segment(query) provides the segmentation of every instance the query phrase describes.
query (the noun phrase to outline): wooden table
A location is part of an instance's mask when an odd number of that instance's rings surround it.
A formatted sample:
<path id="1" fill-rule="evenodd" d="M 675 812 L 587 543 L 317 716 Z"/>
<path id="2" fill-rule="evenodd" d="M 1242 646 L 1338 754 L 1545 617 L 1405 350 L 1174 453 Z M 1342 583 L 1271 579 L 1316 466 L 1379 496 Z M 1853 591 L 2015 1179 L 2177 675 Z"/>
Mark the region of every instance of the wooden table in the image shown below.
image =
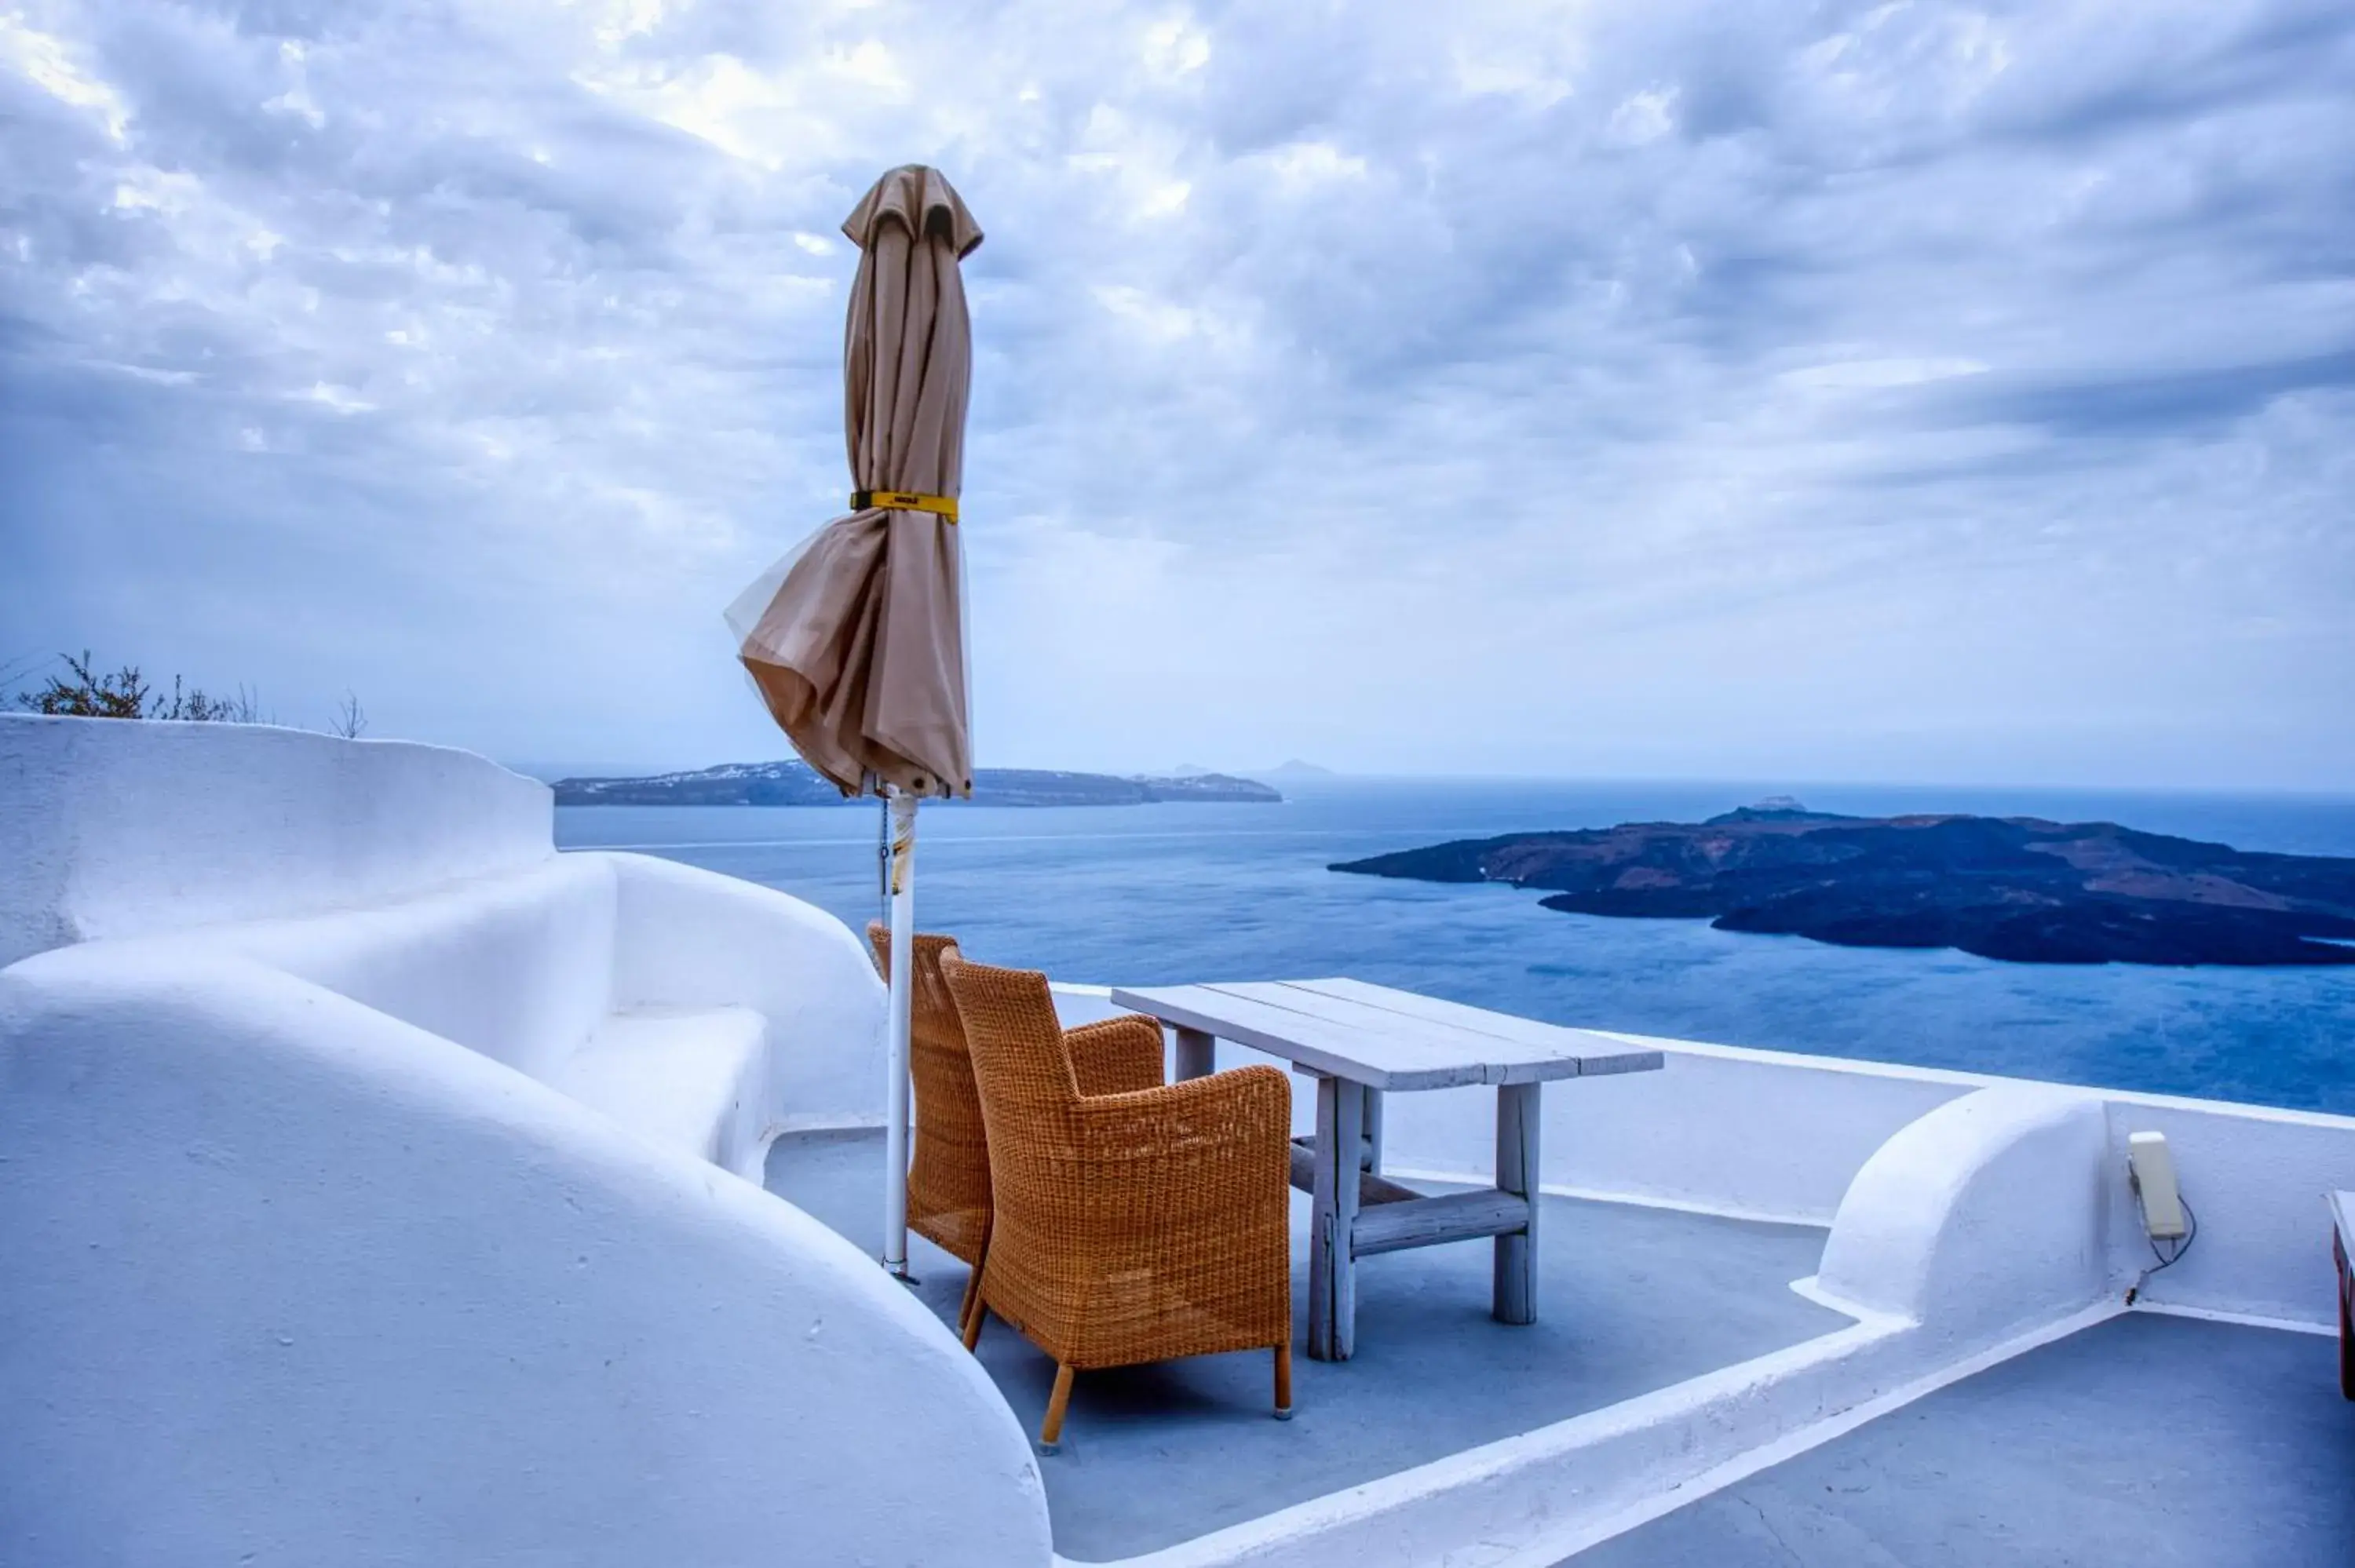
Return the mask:
<path id="1" fill-rule="evenodd" d="M 1460 1240 L 1494 1237 L 1493 1315 L 1509 1325 L 1534 1323 L 1540 1095 L 1545 1081 L 1660 1069 L 1661 1053 L 1628 1047 L 1602 1036 L 1346 979 L 1114 989 L 1113 1004 L 1157 1018 L 1176 1030 L 1177 1077 L 1197 1077 L 1215 1070 L 1215 1040 L 1222 1038 L 1289 1061 L 1317 1082 L 1316 1134 L 1312 1147 L 1295 1155 L 1295 1181 L 1314 1193 L 1308 1354 L 1318 1360 L 1348 1360 L 1354 1348 L 1355 1262 L 1374 1254 Z M 1380 1175 L 1382 1101 L 1387 1093 L 1484 1085 L 1497 1088 L 1495 1188 L 1427 1198 Z M 1346 1154 L 1358 1179 L 1342 1180 Z"/>

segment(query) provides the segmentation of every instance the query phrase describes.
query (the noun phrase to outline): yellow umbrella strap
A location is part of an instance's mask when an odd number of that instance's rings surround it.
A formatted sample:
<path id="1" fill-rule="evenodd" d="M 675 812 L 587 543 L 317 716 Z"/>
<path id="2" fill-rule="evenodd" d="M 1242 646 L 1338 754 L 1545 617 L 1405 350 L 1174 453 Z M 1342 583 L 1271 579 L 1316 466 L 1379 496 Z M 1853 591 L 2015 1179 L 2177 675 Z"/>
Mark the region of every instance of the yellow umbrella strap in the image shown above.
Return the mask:
<path id="1" fill-rule="evenodd" d="M 851 493 L 850 504 L 853 511 L 874 509 L 920 511 L 939 514 L 954 524 L 959 520 L 957 498 L 908 492 L 859 490 Z"/>

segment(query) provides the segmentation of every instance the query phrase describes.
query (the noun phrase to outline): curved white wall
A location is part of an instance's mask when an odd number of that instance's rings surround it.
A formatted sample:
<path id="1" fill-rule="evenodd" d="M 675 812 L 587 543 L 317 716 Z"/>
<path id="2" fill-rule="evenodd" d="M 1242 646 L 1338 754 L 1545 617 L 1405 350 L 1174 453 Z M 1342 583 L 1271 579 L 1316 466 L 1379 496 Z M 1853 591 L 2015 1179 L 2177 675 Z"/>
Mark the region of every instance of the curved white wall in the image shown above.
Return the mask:
<path id="1" fill-rule="evenodd" d="M 2098 1095 L 2018 1083 L 1984 1089 L 1941 1106 L 1891 1138 L 1859 1171 L 1831 1226 L 1817 1282 L 1822 1295 L 1844 1306 L 1921 1323 L 1944 1338 L 1987 1344 L 2094 1306 L 2109 1293 L 2105 1115 Z"/>
<path id="2" fill-rule="evenodd" d="M 863 944 L 835 918 L 790 895 L 677 863 L 635 854 L 584 852 L 551 855 L 516 873 L 468 879 L 413 898 L 336 913 L 216 927 L 176 938 L 250 956 L 549 1081 L 609 1012 L 749 1007 L 766 1020 L 766 1058 L 755 1121 L 765 1135 L 787 1127 L 879 1124 L 883 1111 L 882 986 Z"/>
<path id="3" fill-rule="evenodd" d="M 605 856 L 549 855 L 521 871 L 465 880 L 417 897 L 329 914 L 229 925 L 177 938 L 250 957 L 547 1081 L 611 1011 L 615 943 L 615 875 Z M 791 954 L 779 966 L 792 971 Z"/>
<path id="4" fill-rule="evenodd" d="M 716 1159 L 757 1175 L 762 1137 L 785 1125 L 879 1118 L 882 989 L 858 941 L 839 923 L 787 895 L 640 856 L 554 853 L 549 790 L 465 753 L 250 726 L 0 718 L 0 1563 L 1048 1563 L 1047 1514 L 1027 1438 L 974 1360 L 869 1259 L 760 1187 L 692 1156 L 700 1120 L 725 1121 Z M 549 1087 L 623 1036 L 675 1050 L 684 1030 L 742 1060 L 747 1077 L 698 1077 L 687 1118 L 647 1118 L 637 1100 L 592 1110 Z M 656 1090 L 685 1091 L 679 1056 L 638 1065 Z"/>
<path id="5" fill-rule="evenodd" d="M 464 877 L 522 867 L 551 854 L 552 797 L 548 788 L 469 753 L 405 742 L 353 740 L 269 726 L 0 715 L 0 963 L 71 942 L 383 902 Z"/>
<path id="6" fill-rule="evenodd" d="M 770 1022 L 769 1103 L 780 1110 L 767 1127 L 879 1125 L 884 1112 L 883 987 L 863 941 L 832 916 L 787 895 L 721 874 L 649 856 L 611 853 L 594 857 L 612 866 L 618 890 L 613 998 L 616 1008 L 740 1005 L 759 1010 Z"/>
<path id="7" fill-rule="evenodd" d="M 794 1209 L 713 1167 L 640 1143 L 544 1086 L 446 1040 L 207 943 L 88 945 L 32 958 L 0 974 L 0 1246 L 9 1282 L 0 1293 L 0 1561 L 58 1564 L 183 1563 L 697 1564 L 806 1563 L 1046 1564 L 1051 1556 L 1045 1508 L 1027 1439 L 975 1361 L 871 1262 Z"/>

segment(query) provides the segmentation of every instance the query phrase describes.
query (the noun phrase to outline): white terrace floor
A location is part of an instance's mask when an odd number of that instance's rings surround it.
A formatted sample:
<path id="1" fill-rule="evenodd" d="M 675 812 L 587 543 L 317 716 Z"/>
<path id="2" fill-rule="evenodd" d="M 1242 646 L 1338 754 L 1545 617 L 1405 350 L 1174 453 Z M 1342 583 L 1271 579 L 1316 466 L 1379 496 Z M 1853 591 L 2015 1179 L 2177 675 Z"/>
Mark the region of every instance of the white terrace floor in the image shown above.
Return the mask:
<path id="1" fill-rule="evenodd" d="M 1562 1568 L 1978 1568 L 1985 1564 L 2134 1564 L 2169 1568 L 2340 1568 L 2355 1560 L 2355 1411 L 2338 1392 L 2335 1342 L 2318 1335 L 2128 1312 L 1995 1366 L 1578 1555 Z"/>
<path id="2" fill-rule="evenodd" d="M 1657 1389 L 1847 1327 L 1849 1319 L 1795 1295 L 1788 1282 L 1815 1273 L 1826 1234 L 1818 1228 L 1730 1220 L 1648 1207 L 1547 1198 L 1539 1323 L 1512 1329 L 1490 1319 L 1490 1245 L 1477 1241 L 1371 1258 L 1360 1272 L 1358 1351 L 1348 1364 L 1318 1363 L 1295 1353 L 1295 1420 L 1271 1419 L 1266 1354 L 1229 1355 L 1081 1376 L 1059 1453 L 1041 1459 L 1058 1552 L 1087 1562 L 1129 1557 Z M 765 1185 L 872 1253 L 879 1224 L 880 1133 L 791 1135 L 773 1147 Z M 1025 1425 L 1035 1433 L 1052 1381 L 1052 1362 L 996 1320 L 981 1340 L 980 1358 Z M 964 1266 L 914 1237 L 911 1258 L 922 1299 L 945 1320 L 953 1318 L 965 1277 Z M 1295 1194 L 1295 1316 L 1305 1319 L 1307 1202 Z"/>

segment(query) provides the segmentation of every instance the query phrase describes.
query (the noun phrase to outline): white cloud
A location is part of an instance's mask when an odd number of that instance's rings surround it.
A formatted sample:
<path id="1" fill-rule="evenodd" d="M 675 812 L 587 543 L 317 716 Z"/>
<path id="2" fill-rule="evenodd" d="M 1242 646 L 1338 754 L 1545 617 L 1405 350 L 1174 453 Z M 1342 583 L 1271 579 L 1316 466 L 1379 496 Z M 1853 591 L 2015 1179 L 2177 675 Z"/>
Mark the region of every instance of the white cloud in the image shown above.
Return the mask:
<path id="1" fill-rule="evenodd" d="M 1150 71 L 1166 78 L 1182 78 L 1201 69 L 1211 58 L 1211 40 L 1190 16 L 1181 13 L 1163 18 L 1148 26 L 1144 35 L 1144 58 Z"/>
<path id="2" fill-rule="evenodd" d="M 21 15 L 0 14 L 0 63 L 63 103 L 95 113 L 111 141 L 120 145 L 124 140 L 130 111 L 111 86 L 79 65 L 65 39 L 30 26 Z"/>
<path id="3" fill-rule="evenodd" d="M 360 397 L 350 388 L 333 386 L 320 381 L 301 395 L 306 400 L 342 415 L 371 411 L 377 405 Z"/>
<path id="4" fill-rule="evenodd" d="M 1110 313 L 1136 327 L 1156 344 L 1168 344 L 1203 331 L 1204 323 L 1199 313 L 1156 298 L 1140 290 L 1130 286 L 1102 284 L 1092 290 L 1095 298 Z"/>
<path id="5" fill-rule="evenodd" d="M 1668 134 L 1674 128 L 1673 111 L 1676 101 L 1675 90 L 1655 88 L 1630 94 L 1614 109 L 1606 128 L 1606 138 L 1622 145 L 1639 146 Z"/>
<path id="6" fill-rule="evenodd" d="M 2355 270 L 2354 19 L 2323 0 L 2033 7 L 1489 0 L 1347 8 L 635 0 L 219 15 L 147 0 L 52 1 L 0 19 L 0 461 L 7 464 L 0 659 L 88 644 L 223 685 L 259 682 L 290 712 L 360 689 L 382 726 L 528 758 L 692 763 L 776 748 L 728 661 L 718 606 L 841 500 L 840 314 L 854 259 L 836 227 L 876 172 L 913 158 L 946 167 L 990 237 L 967 265 L 977 349 L 967 503 L 985 758 L 1118 767 L 1310 754 L 1341 767 L 1997 776 L 2327 784 L 2355 769 Z"/>
<path id="7" fill-rule="evenodd" d="M 1334 182 L 1359 181 L 1365 179 L 1369 170 L 1366 158 L 1344 153 L 1328 141 L 1301 141 L 1273 149 L 1265 156 L 1266 164 L 1284 185 L 1296 189 Z"/>
<path id="8" fill-rule="evenodd" d="M 1982 373 L 1989 367 L 1982 361 L 1957 357 L 1891 357 L 1848 359 L 1810 366 L 1783 373 L 1780 379 L 1794 387 L 1830 389 L 1872 389 L 1907 387 Z"/>

